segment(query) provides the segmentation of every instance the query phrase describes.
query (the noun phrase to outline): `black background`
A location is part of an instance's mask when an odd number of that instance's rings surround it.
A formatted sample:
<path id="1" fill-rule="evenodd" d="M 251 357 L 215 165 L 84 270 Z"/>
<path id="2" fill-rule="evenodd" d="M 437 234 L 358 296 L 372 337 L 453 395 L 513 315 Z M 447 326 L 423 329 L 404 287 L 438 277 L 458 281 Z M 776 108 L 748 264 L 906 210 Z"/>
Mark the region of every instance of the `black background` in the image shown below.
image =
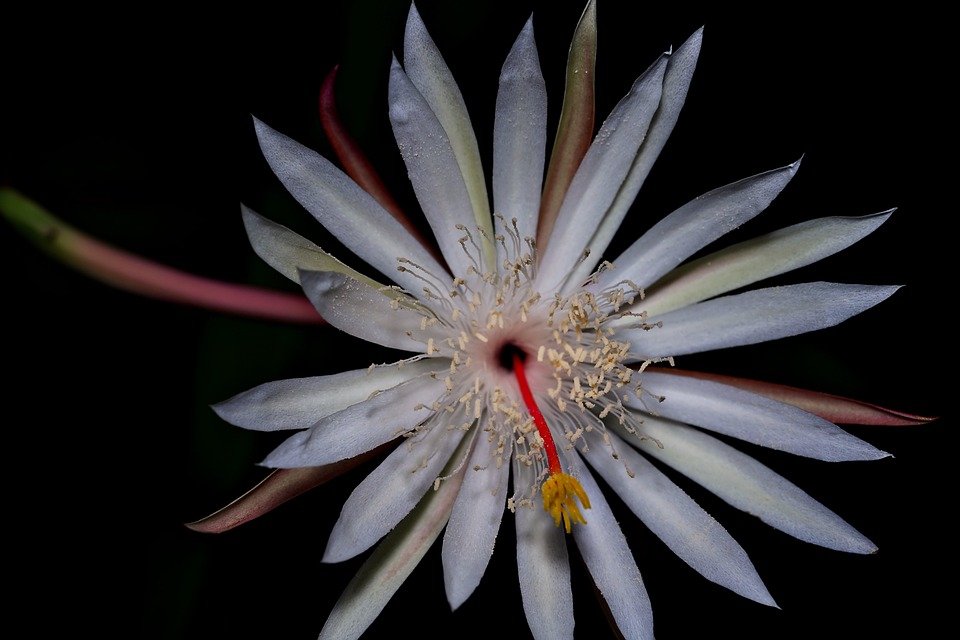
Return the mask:
<path id="1" fill-rule="evenodd" d="M 747 638 L 932 636 L 951 621 L 955 559 L 953 526 L 955 426 L 948 404 L 956 342 L 947 327 L 947 299 L 955 291 L 949 236 L 955 208 L 946 169 L 953 161 L 945 17 L 914 10 L 853 16 L 788 4 L 766 12 L 645 6 L 642 11 L 599 3 L 598 123 L 659 53 L 706 25 L 700 61 L 681 120 L 619 236 L 625 242 L 674 208 L 713 187 L 803 158 L 801 171 L 769 210 L 731 236 L 737 240 L 815 216 L 868 214 L 898 206 L 894 217 L 862 243 L 786 279 L 907 285 L 887 302 L 835 328 L 766 345 L 685 358 L 678 365 L 804 386 L 943 418 L 923 428 L 854 427 L 850 430 L 896 456 L 876 463 L 829 464 L 749 450 L 843 516 L 880 547 L 875 557 L 850 556 L 800 543 L 730 508 L 690 483 L 683 484 L 747 549 L 781 611 L 746 601 L 699 577 L 615 503 L 649 591 L 660 640 L 721 633 Z M 265 474 L 255 463 L 279 441 L 273 434 L 247 433 L 218 421 L 208 405 L 263 381 L 361 367 L 384 356 L 326 330 L 242 319 L 146 299 L 105 286 L 48 259 L 4 223 L 0 231 L 4 275 L 6 500 L 14 616 L 21 604 L 36 635 L 65 630 L 119 638 L 313 637 L 361 560 L 326 566 L 319 561 L 342 502 L 370 464 L 233 532 L 217 536 L 198 535 L 181 526 L 230 501 Z M 135 17 L 82 10 L 55 16 L 12 12 L 6 23 L 0 151 L 0 181 L 19 189 L 74 226 L 134 252 L 209 277 L 295 290 L 252 255 L 239 218 L 241 201 L 347 257 L 283 191 L 258 154 L 250 114 L 329 156 L 316 113 L 318 86 L 331 65 L 341 64 L 338 98 L 344 119 L 410 212 L 416 210 L 386 118 L 386 79 L 392 51 L 400 51 L 408 3 L 360 0 L 299 10 L 279 3 L 212 16 L 167 8 Z M 578 2 L 419 2 L 421 14 L 462 88 L 487 161 L 498 71 L 514 38 L 531 12 L 551 103 L 551 131 L 558 116 L 567 46 L 583 5 Z M 406 633 L 428 639 L 475 632 L 527 634 L 517 585 L 511 521 L 507 517 L 488 573 L 472 599 L 451 615 L 444 596 L 437 544 L 364 637 Z M 584 570 L 574 561 L 577 637 L 601 638 L 608 633 Z"/>

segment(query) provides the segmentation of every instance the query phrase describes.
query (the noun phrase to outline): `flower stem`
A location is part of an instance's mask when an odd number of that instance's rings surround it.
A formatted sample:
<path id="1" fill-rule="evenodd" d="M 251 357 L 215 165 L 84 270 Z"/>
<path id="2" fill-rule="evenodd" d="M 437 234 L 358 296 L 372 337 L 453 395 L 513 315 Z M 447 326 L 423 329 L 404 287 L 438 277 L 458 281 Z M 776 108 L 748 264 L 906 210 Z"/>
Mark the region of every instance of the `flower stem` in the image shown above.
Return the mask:
<path id="1" fill-rule="evenodd" d="M 145 296 L 223 312 L 295 323 L 320 324 L 324 321 L 304 296 L 205 278 L 174 269 L 121 250 L 89 236 L 68 225 L 19 192 L 10 188 L 0 188 L 0 213 L 39 248 L 59 261 L 106 284 Z"/>

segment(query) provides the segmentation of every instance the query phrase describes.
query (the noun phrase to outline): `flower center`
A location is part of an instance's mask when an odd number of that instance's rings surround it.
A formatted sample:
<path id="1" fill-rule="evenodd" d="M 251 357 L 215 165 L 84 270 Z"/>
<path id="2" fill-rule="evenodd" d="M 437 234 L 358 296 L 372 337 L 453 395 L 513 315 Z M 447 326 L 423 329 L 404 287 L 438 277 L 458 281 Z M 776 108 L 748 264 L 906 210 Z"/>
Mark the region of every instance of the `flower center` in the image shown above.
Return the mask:
<path id="1" fill-rule="evenodd" d="M 537 491 L 541 493 L 545 510 L 570 533 L 573 523 L 587 524 L 581 510 L 590 508 L 590 500 L 578 480 L 564 470 L 576 464 L 573 449 L 591 429 L 605 430 L 605 419 L 616 420 L 634 433 L 638 422 L 622 402 L 623 393 L 640 394 L 640 383 L 625 363 L 630 355 L 630 343 L 617 339 L 610 319 L 619 317 L 620 299 L 609 292 L 598 294 L 585 287 L 563 295 L 554 290 L 542 296 L 536 281 L 535 245 L 522 243 L 516 225 L 497 217 L 501 263 L 488 270 L 470 231 L 461 226 L 461 243 L 472 264 L 450 282 L 403 258 L 399 269 L 417 273 L 425 285 L 417 303 L 409 307 L 422 314 L 421 327 L 425 356 L 449 358 L 448 370 L 437 372 L 447 390 L 433 407 L 432 420 L 450 430 L 474 431 L 475 445 L 489 447 L 490 461 L 498 467 L 512 460 L 517 466 L 517 478 L 536 478 L 515 484 L 516 493 L 508 501 L 508 508 L 532 505 Z M 482 470 L 486 465 L 480 460 L 475 467 Z"/>

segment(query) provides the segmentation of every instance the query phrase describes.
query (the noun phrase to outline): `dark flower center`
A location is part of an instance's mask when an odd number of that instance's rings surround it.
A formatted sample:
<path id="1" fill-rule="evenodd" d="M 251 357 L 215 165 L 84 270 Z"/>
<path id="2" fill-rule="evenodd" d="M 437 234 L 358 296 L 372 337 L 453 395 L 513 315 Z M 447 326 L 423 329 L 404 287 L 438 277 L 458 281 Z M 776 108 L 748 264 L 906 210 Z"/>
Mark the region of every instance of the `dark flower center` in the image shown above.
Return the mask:
<path id="1" fill-rule="evenodd" d="M 512 342 L 506 342 L 500 348 L 497 357 L 499 365 L 507 372 L 514 372 L 515 357 L 519 358 L 521 363 L 525 363 L 527 358 L 527 352 Z"/>

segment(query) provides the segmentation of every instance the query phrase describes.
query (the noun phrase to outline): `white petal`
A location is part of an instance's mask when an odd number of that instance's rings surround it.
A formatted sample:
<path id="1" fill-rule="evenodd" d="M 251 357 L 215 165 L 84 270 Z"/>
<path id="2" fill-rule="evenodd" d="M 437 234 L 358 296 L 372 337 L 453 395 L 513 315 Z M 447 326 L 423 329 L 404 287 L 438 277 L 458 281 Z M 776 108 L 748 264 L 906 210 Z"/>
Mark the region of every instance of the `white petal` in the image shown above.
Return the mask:
<path id="1" fill-rule="evenodd" d="M 538 276 L 547 291 L 563 284 L 576 264 L 591 247 L 591 235 L 584 230 L 594 230 L 602 219 L 624 181 L 647 131 L 661 97 L 662 82 L 669 55 L 665 53 L 637 79 L 629 92 L 612 111 L 601 127 L 570 184 L 538 268 Z M 568 286 L 580 286 L 580 282 L 569 282 Z"/>
<path id="2" fill-rule="evenodd" d="M 320 633 L 319 640 L 355 640 L 368 628 L 431 547 L 446 523 L 458 493 L 463 474 L 449 470 L 452 476 L 442 482 L 436 491 L 429 491 L 413 510 L 383 541 L 365 562 L 351 581 L 332 610 Z"/>
<path id="3" fill-rule="evenodd" d="M 251 245 L 258 256 L 283 275 L 299 284 L 299 270 L 326 271 L 337 271 L 376 287 L 383 286 L 349 267 L 324 251 L 318 246 L 284 226 L 267 219 L 245 206 L 241 205 L 242 217 Z"/>
<path id="4" fill-rule="evenodd" d="M 411 352 L 426 353 L 426 341 L 432 338 L 439 340 L 446 335 L 427 326 L 421 331 L 422 315 L 410 308 L 412 304 L 409 298 L 391 289 L 377 289 L 341 273 L 302 271 L 300 277 L 304 292 L 324 319 L 333 326 L 351 335 L 379 345 Z"/>
<path id="5" fill-rule="evenodd" d="M 527 22 L 509 53 L 501 71 L 496 107 L 493 149 L 493 200 L 496 213 L 503 215 L 508 222 L 516 217 L 521 241 L 526 237 L 535 237 L 544 171 L 546 136 L 547 96 L 536 49 L 531 18 Z"/>
<path id="6" fill-rule="evenodd" d="M 324 417 L 366 400 L 372 395 L 391 388 L 416 377 L 443 367 L 435 361 L 422 360 L 416 362 L 385 365 L 324 376 L 282 380 L 262 384 L 217 404 L 212 407 L 220 417 L 231 424 L 252 430 L 267 431 L 308 428 Z"/>
<path id="7" fill-rule="evenodd" d="M 799 161 L 782 168 L 766 172 L 732 183 L 699 196 L 668 215 L 646 232 L 614 261 L 615 268 L 602 273 L 598 282 L 602 289 L 623 281 L 628 281 L 640 288 L 645 288 L 709 243 L 745 223 L 765 209 L 793 177 L 799 165 Z"/>
<path id="8" fill-rule="evenodd" d="M 255 127 L 261 149 L 270 167 L 295 199 L 352 252 L 393 281 L 410 290 L 417 291 L 422 287 L 422 281 L 409 274 L 397 271 L 397 258 L 404 257 L 439 275 L 447 272 L 411 234 L 373 198 L 346 175 L 317 153 L 255 119 Z"/>
<path id="9" fill-rule="evenodd" d="M 702 39 L 702 27 L 689 37 L 669 58 L 663 80 L 661 99 L 646 136 L 624 182 L 594 235 L 590 245 L 597 259 L 604 253 L 633 203 L 649 172 L 658 157 L 677 121 L 689 88 L 699 55 Z M 597 260 L 588 260 L 576 267 L 568 283 L 584 282 L 591 274 Z"/>
<path id="10" fill-rule="evenodd" d="M 261 464 L 273 468 L 290 468 L 322 465 L 356 456 L 391 440 L 421 424 L 430 414 L 430 406 L 444 391 L 443 383 L 428 373 L 388 389 L 366 400 L 351 405 L 316 422 L 311 428 L 292 435 L 269 454 Z"/>
<path id="11" fill-rule="evenodd" d="M 639 409 L 649 408 L 659 416 L 675 420 L 727 435 L 765 447 L 827 461 L 870 460 L 878 459 L 889 455 L 822 418 L 787 404 L 716 382 L 666 373 L 658 373 L 648 369 L 642 376 L 643 389 L 653 397 L 663 397 L 663 401 L 658 403 L 647 395 L 645 404 L 632 397 L 625 401 L 626 405 Z"/>
<path id="12" fill-rule="evenodd" d="M 659 315 L 810 264 L 846 248 L 872 232 L 890 217 L 892 210 L 864 217 L 827 217 L 801 223 L 742 242 L 681 266 L 647 289 L 642 306 L 651 315 Z"/>
<path id="13" fill-rule="evenodd" d="M 790 482 L 757 461 L 707 434 L 682 424 L 645 416 L 641 431 L 649 439 L 642 439 L 619 432 L 629 443 L 674 468 L 735 507 L 756 516 L 771 526 L 801 540 L 836 550 L 862 554 L 876 552 L 876 546 L 838 516 Z"/>
<path id="14" fill-rule="evenodd" d="M 473 231 L 477 225 L 464 179 L 447 135 L 438 119 L 395 59 L 391 69 L 389 85 L 389 115 L 395 137 L 415 193 L 444 258 L 455 275 L 464 276 L 471 263 L 459 240 L 464 233 L 460 227 Z"/>
<path id="15" fill-rule="evenodd" d="M 448 139 L 468 193 L 474 214 L 473 224 L 469 225 L 469 229 L 480 228 L 486 232 L 486 238 L 492 238 L 491 218 L 483 170 L 476 138 L 462 95 L 450 71 L 427 31 L 415 6 L 411 4 L 405 29 L 403 63 L 410 80 L 422 96 L 441 125 Z M 487 248 L 492 249 L 489 243 L 484 243 Z"/>
<path id="16" fill-rule="evenodd" d="M 368 476 L 354 490 L 344 505 L 339 518 L 332 529 L 323 558 L 323 562 L 338 562 L 353 557 L 369 548 L 398 524 L 433 486 L 463 437 L 464 432 L 437 424 L 421 438 L 412 438 L 401 444 Z"/>
<path id="17" fill-rule="evenodd" d="M 773 340 L 833 326 L 883 301 L 897 290 L 897 286 L 852 285 L 820 282 L 761 289 L 702 302 L 647 320 L 650 324 L 662 322 L 662 327 L 656 326 L 648 330 L 637 328 L 617 332 L 618 339 L 629 341 L 638 359 L 675 356 Z"/>
<path id="18" fill-rule="evenodd" d="M 572 469 L 590 499 L 591 508 L 583 512 L 587 525 L 573 525 L 572 532 L 580 553 L 620 632 L 626 640 L 653 639 L 653 618 L 651 604 L 635 561 L 622 532 L 600 489 L 585 466 L 576 465 L 580 468 Z"/>
<path id="19" fill-rule="evenodd" d="M 721 525 L 651 463 L 612 433 L 606 434 L 612 444 L 606 445 L 600 431 L 594 430 L 585 435 L 590 448 L 583 455 L 637 517 L 681 559 L 704 577 L 754 601 L 772 606 L 776 605 L 744 550 Z M 614 452 L 620 457 L 614 460 Z"/>
<path id="20" fill-rule="evenodd" d="M 478 436 L 469 460 L 465 466 L 463 483 L 444 535 L 442 550 L 442 558 L 445 590 L 451 608 L 455 610 L 471 595 L 480 582 L 494 550 L 494 545 L 506 505 L 506 496 L 509 465 L 492 456 L 483 433 Z"/>
<path id="21" fill-rule="evenodd" d="M 533 636 L 537 640 L 572 640 L 574 636 L 573 600 L 564 528 L 555 526 L 553 519 L 542 509 L 542 502 L 537 502 L 531 506 L 519 505 L 516 509 L 517 558 L 521 595 L 526 618 Z M 515 486 L 525 488 L 533 486 L 536 481 L 530 468 L 514 461 Z"/>

